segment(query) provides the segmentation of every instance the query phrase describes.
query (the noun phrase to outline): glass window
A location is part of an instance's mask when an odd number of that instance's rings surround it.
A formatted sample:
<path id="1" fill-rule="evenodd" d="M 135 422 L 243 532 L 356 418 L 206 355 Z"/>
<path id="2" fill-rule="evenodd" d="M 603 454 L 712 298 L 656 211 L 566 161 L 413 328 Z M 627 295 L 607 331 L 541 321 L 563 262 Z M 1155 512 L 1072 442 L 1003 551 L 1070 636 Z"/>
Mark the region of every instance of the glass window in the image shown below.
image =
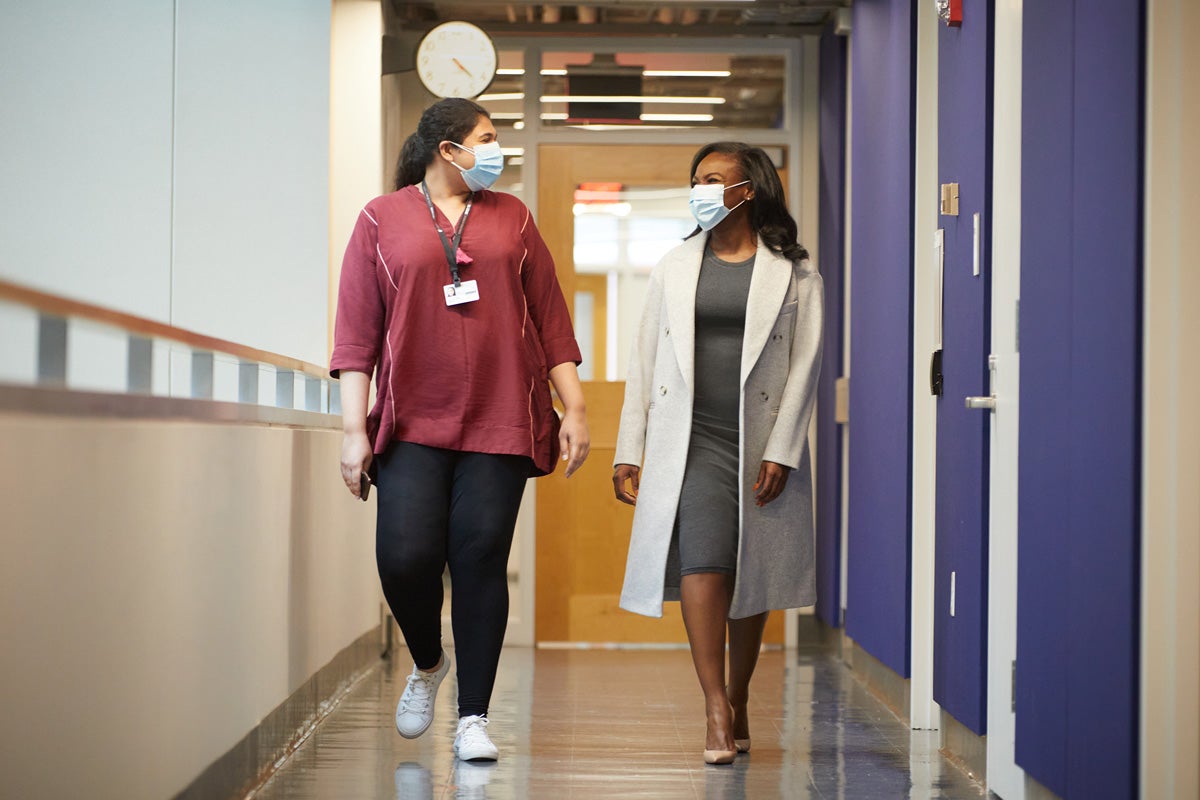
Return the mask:
<path id="1" fill-rule="evenodd" d="M 523 62 L 525 53 L 521 50 L 498 50 L 497 73 L 491 85 L 477 100 L 489 110 L 494 125 L 502 137 L 505 128 L 519 130 L 524 127 L 522 109 L 525 85 Z"/>
<path id="2" fill-rule="evenodd" d="M 545 52 L 542 59 L 541 124 L 548 126 L 568 126 L 593 130 L 715 127 L 757 129 L 776 129 L 784 127 L 785 55 L 734 55 L 710 53 L 631 53 Z"/>
<path id="3" fill-rule="evenodd" d="M 576 332 L 582 344 L 586 339 L 595 364 L 589 367 L 587 380 L 623 380 L 632 335 L 638 328 L 650 269 L 667 253 L 696 228 L 688 207 L 689 188 L 645 188 L 598 183 L 582 185 L 576 190 L 574 208 L 574 265 L 578 280 L 576 290 L 576 312 Z M 579 306 L 580 293 L 589 294 L 585 306 Z M 603 351 L 603 364 L 596 356 Z"/>

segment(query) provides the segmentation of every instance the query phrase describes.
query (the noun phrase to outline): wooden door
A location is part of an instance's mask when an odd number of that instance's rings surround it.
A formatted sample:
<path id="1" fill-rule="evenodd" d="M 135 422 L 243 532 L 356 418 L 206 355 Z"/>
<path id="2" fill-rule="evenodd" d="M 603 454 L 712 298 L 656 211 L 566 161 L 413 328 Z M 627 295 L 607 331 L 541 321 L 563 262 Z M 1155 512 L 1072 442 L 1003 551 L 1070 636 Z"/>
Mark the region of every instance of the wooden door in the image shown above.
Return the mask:
<path id="1" fill-rule="evenodd" d="M 604 283 L 595 276 L 577 275 L 575 264 L 575 189 L 585 182 L 610 182 L 637 189 L 684 188 L 689 185 L 689 166 L 697 146 L 598 146 L 544 145 L 539 148 L 538 225 L 552 253 L 563 290 L 572 309 L 576 290 L 595 295 L 591 325 L 595 379 L 583 382 L 592 444 L 588 462 L 568 481 L 560 470 L 537 482 L 536 585 L 535 640 L 545 642 L 602 643 L 686 643 L 679 603 L 665 603 L 663 619 L 645 617 L 620 610 L 618 604 L 623 580 L 634 509 L 614 500 L 611 476 L 625 380 L 605 381 L 606 314 L 599 311 L 615 299 L 606 298 Z M 783 644 L 783 612 L 774 612 L 768 622 L 764 643 Z"/>

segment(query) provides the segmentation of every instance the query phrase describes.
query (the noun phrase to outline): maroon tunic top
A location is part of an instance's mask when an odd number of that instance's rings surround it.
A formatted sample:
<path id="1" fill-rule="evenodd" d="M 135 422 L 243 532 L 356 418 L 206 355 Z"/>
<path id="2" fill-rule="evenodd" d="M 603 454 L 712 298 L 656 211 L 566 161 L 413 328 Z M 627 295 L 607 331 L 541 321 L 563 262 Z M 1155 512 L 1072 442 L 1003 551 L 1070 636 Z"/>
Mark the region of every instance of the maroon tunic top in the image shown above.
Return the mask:
<path id="1" fill-rule="evenodd" d="M 374 452 L 383 453 L 393 439 L 460 451 L 523 455 L 532 458 L 536 475 L 552 472 L 558 457 L 558 418 L 552 406 L 548 382 L 548 367 L 582 360 L 551 256 L 525 205 L 513 195 L 489 191 L 476 192 L 460 247 L 474 262 L 460 267 L 460 279 L 478 281 L 478 301 L 447 307 L 443 287 L 452 280 L 445 252 L 420 188 L 410 186 L 371 201 L 361 212 L 346 252 L 341 273 L 330 375 L 336 378 L 343 369 L 376 374 L 376 401 L 366 421 Z M 438 220 L 449 239 L 455 229 L 439 209 Z"/>

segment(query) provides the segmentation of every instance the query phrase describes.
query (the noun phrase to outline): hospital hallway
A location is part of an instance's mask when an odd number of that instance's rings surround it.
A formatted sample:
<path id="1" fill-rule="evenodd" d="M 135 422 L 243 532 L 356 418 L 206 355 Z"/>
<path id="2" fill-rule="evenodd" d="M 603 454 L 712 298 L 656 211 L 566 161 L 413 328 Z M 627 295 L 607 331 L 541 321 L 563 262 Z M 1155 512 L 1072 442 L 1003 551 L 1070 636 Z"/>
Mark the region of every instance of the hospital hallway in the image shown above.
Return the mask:
<path id="1" fill-rule="evenodd" d="M 730 766 L 706 766 L 701 759 L 704 731 L 702 698 L 686 649 L 622 650 L 505 648 L 490 713 L 489 733 L 501 751 L 496 764 L 460 762 L 453 755 L 455 685 L 452 672 L 440 689 L 433 727 L 419 740 L 402 740 L 392 725 L 393 711 L 412 663 L 403 647 L 358 681 L 313 733 L 252 797 L 261 800 L 316 798 L 488 798 L 492 800 L 623 798 L 707 800 L 837 798 L 869 800 L 986 797 L 984 789 L 938 752 L 938 732 L 911 730 L 856 680 L 833 646 L 813 645 L 763 652 L 750 692 L 752 750 Z"/>

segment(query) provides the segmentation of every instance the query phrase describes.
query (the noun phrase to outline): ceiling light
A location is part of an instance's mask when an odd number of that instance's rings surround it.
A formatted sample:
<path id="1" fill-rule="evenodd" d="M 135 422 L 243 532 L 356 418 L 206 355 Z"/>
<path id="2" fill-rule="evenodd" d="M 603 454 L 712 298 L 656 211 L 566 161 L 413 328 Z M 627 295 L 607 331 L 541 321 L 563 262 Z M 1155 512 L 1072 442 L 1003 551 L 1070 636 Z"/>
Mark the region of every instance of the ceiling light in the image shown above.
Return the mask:
<path id="1" fill-rule="evenodd" d="M 631 204 L 626 202 L 617 202 L 613 203 L 575 203 L 573 206 L 573 216 L 581 216 L 587 214 L 603 214 L 624 217 L 629 215 L 632 210 Z"/>
<path id="2" fill-rule="evenodd" d="M 515 76 L 524 76 L 526 71 L 522 68 L 501 68 L 496 71 L 496 75 Z M 540 69 L 539 74 L 543 76 L 559 76 L 568 74 L 566 69 Z"/>
<path id="3" fill-rule="evenodd" d="M 479 96 L 477 100 L 481 102 L 523 100 L 526 95 L 522 92 L 514 92 L 512 93 L 506 93 L 484 94 Z"/>
<path id="4" fill-rule="evenodd" d="M 689 114 L 683 113 L 679 114 L 665 113 L 644 113 L 639 115 L 640 119 L 645 122 L 712 122 L 714 118 L 712 114 Z"/>
<path id="5" fill-rule="evenodd" d="M 727 70 L 643 70 L 643 76 L 648 77 L 730 77 L 731 71 Z"/>
<path id="6" fill-rule="evenodd" d="M 696 104 L 717 105 L 726 103 L 725 97 L 699 96 L 670 96 L 602 95 L 543 95 L 540 99 L 540 103 L 640 103 L 663 104 Z"/>

